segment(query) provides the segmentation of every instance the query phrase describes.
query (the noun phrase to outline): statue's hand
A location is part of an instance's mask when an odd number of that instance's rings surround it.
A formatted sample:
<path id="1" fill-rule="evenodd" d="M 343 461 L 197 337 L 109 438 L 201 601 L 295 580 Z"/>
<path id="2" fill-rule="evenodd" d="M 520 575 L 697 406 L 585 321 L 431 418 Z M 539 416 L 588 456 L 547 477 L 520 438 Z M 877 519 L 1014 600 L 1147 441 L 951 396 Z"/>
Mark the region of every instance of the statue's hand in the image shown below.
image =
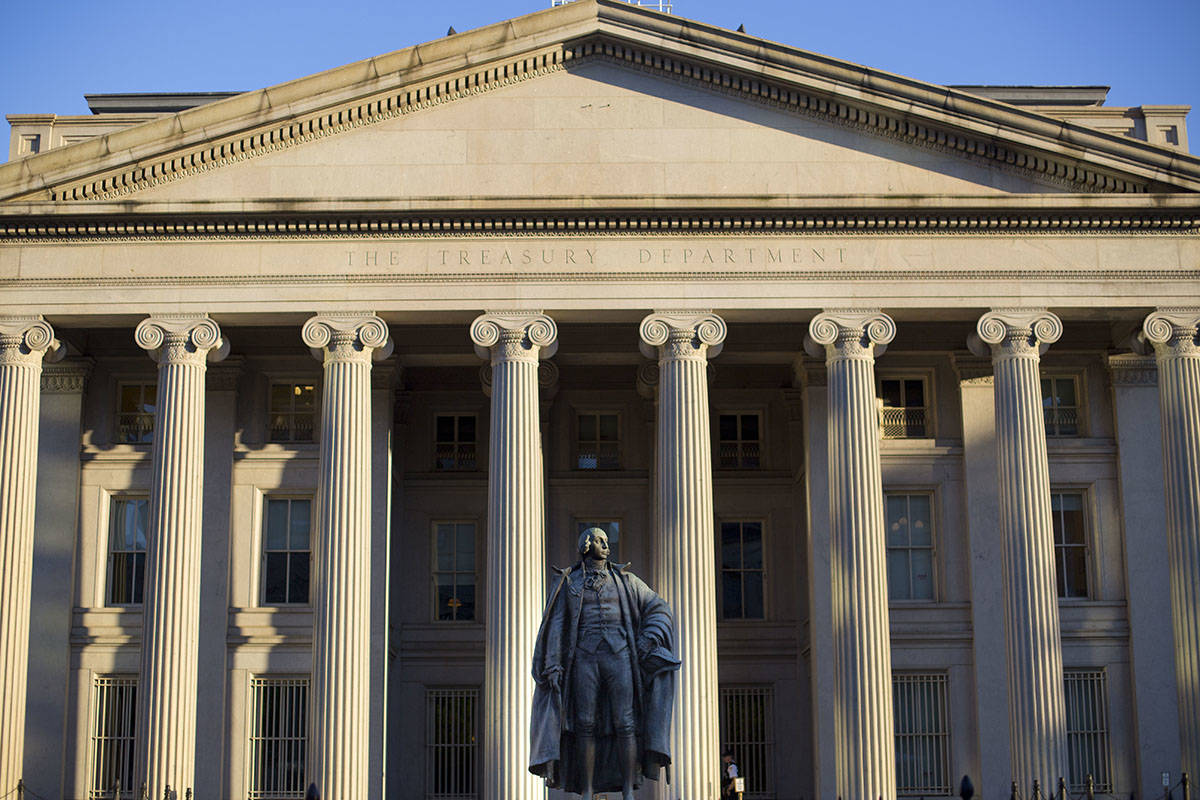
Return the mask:
<path id="1" fill-rule="evenodd" d="M 644 660 L 654 648 L 654 644 L 652 640 L 648 638 L 640 638 L 637 644 L 637 648 L 639 660 Z"/>
<path id="2" fill-rule="evenodd" d="M 555 692 L 559 692 L 561 688 L 561 677 L 563 671 L 561 667 L 555 666 L 546 671 L 544 675 L 545 678 Z"/>

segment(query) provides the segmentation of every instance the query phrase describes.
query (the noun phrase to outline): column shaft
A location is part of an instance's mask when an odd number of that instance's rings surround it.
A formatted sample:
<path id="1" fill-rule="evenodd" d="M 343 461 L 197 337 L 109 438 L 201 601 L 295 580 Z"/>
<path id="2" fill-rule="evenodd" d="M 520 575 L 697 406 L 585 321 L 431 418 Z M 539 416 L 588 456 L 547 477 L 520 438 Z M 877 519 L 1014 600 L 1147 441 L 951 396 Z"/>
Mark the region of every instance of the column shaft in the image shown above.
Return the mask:
<path id="1" fill-rule="evenodd" d="M 546 579 L 543 468 L 539 420 L 538 359 L 552 356 L 557 332 L 552 319 L 535 313 L 485 314 L 475 320 L 470 331 L 478 353 L 491 361 L 491 422 L 490 426 L 486 557 L 488 594 L 485 603 L 485 648 L 482 797 L 486 800 L 531 800 L 545 795 L 541 780 L 528 771 L 530 754 L 529 732 L 534 684 L 530 670 L 545 597 Z"/>
<path id="2" fill-rule="evenodd" d="M 676 656 L 681 660 L 670 740 L 672 761 L 670 786 L 659 783 L 656 796 L 686 800 L 714 798 L 718 792 L 719 737 L 714 535 L 713 528 L 712 468 L 707 371 L 707 358 L 717 354 L 725 335 L 725 323 L 713 314 L 657 313 L 643 320 L 641 331 L 643 345 L 658 349 L 658 404 L 655 465 L 657 510 L 654 537 L 654 588 L 665 599 L 676 616 Z"/>
<path id="3" fill-rule="evenodd" d="M 386 324 L 376 316 L 348 315 L 315 316 L 307 321 L 301 334 L 306 344 L 321 352 L 324 362 L 318 487 L 312 545 L 316 575 L 313 585 L 313 612 L 314 618 L 307 774 L 323 797 L 364 800 L 368 795 L 370 741 L 371 521 L 371 358 L 385 355 L 390 344 Z"/>
<path id="4" fill-rule="evenodd" d="M 51 327 L 39 318 L 0 318 L 0 685 L 0 796 L 16 789 L 23 768 L 35 503 L 40 384 L 43 355 L 54 343 Z"/>
<path id="5" fill-rule="evenodd" d="M 810 340 L 824 346 L 828 376 L 828 463 L 833 631 L 837 792 L 842 798 L 894 798 L 896 794 L 884 512 L 874 374 L 875 345 L 887 345 L 896 331 L 890 318 L 876 311 L 833 311 L 820 314 L 810 324 Z"/>
<path id="6" fill-rule="evenodd" d="M 1009 685 L 1009 726 L 1014 780 L 1023 792 L 1031 790 L 1034 779 L 1044 788 L 1055 786 L 1058 777 L 1067 777 L 1065 707 L 1048 464 L 1039 375 L 1039 346 L 1058 340 L 1062 327 L 1057 317 L 1042 310 L 992 311 L 981 318 L 977 326 L 979 338 L 991 347 L 994 376 L 997 463 L 1005 584 L 1005 622 Z"/>
<path id="7" fill-rule="evenodd" d="M 1193 776 L 1200 775 L 1200 477 L 1200 340 L 1196 337 L 1200 326 L 1200 309 L 1161 309 L 1147 317 L 1143 327 L 1145 337 L 1154 344 L 1158 366 L 1169 561 L 1182 770 Z"/>
<path id="8" fill-rule="evenodd" d="M 218 327 L 206 317 L 152 317 L 139 324 L 134 338 L 158 360 L 158 405 L 155 419 L 141 665 L 138 689 L 137 750 L 137 774 L 151 797 L 160 797 L 168 785 L 182 796 L 194 783 L 198 650 L 205 403 L 205 364 L 208 351 L 221 343 Z"/>

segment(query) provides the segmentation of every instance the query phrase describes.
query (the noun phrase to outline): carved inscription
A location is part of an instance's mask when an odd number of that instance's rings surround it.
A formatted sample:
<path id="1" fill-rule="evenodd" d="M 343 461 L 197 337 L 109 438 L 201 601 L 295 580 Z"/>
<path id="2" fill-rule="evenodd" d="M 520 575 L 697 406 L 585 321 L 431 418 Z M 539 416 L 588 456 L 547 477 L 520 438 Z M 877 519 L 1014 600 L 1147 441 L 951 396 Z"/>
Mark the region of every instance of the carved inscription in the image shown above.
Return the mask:
<path id="1" fill-rule="evenodd" d="M 848 248 L 842 245 L 823 243 L 816 246 L 798 243 L 747 246 L 743 244 L 732 246 L 681 245 L 661 246 L 612 245 L 584 243 L 576 246 L 540 246 L 536 245 L 449 247 L 437 247 L 424 250 L 421 260 L 425 268 L 477 270 L 481 268 L 606 268 L 667 267 L 716 268 L 724 266 L 758 268 L 808 266 L 833 266 L 847 264 Z M 344 267 L 360 269 L 415 267 L 413 251 L 387 248 L 357 248 L 344 251 Z"/>

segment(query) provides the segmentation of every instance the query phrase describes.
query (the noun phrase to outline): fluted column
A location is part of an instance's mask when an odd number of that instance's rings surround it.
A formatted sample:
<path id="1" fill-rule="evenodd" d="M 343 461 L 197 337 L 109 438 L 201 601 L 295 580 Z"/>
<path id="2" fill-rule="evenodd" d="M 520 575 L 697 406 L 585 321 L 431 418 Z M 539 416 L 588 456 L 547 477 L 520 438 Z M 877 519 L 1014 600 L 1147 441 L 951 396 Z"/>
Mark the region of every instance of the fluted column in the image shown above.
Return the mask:
<path id="1" fill-rule="evenodd" d="M 1038 779 L 1043 787 L 1053 787 L 1059 777 L 1067 777 L 1065 707 L 1047 452 L 1039 373 L 1040 351 L 1059 339 L 1063 328 L 1057 316 L 1043 309 L 1000 309 L 983 314 L 976 326 L 977 339 L 970 343 L 976 353 L 990 352 L 994 371 L 995 431 L 1000 502 L 1000 523 L 1004 554 L 1005 622 L 1009 686 L 1009 732 L 1014 780 L 1024 792 Z"/>
<path id="2" fill-rule="evenodd" d="M 22 775 L 25 723 L 37 457 L 40 377 L 44 355 L 59 350 L 51 326 L 39 317 L 0 317 L 0 686 L 0 796 L 15 790 Z"/>
<path id="3" fill-rule="evenodd" d="M 1142 336 L 1153 344 L 1158 368 L 1168 545 L 1182 769 L 1193 776 L 1200 775 L 1200 338 L 1200 308 L 1159 309 L 1145 319 Z"/>
<path id="4" fill-rule="evenodd" d="M 892 318 L 876 310 L 836 310 L 819 313 L 809 324 L 809 341 L 824 350 L 828 389 L 828 466 L 834 662 L 834 713 L 837 795 L 849 799 L 895 798 L 896 793 L 891 684 L 891 667 L 884 518 L 878 419 L 875 397 L 874 358 L 896 334 Z"/>
<path id="5" fill-rule="evenodd" d="M 391 342 L 386 323 L 376 315 L 360 313 L 322 314 L 309 318 L 302 328 L 302 340 L 324 364 L 318 484 L 312 542 L 315 571 L 312 596 L 313 614 L 312 672 L 309 706 L 308 780 L 318 786 L 321 796 L 343 800 L 367 800 L 369 777 L 371 694 L 370 690 L 371 574 L 371 363 L 390 354 Z"/>
<path id="6" fill-rule="evenodd" d="M 652 587 L 667 601 L 676 617 L 676 655 L 682 663 L 676 684 L 676 703 L 670 738 L 672 753 L 671 786 L 657 782 L 656 797 L 704 800 L 718 796 L 720 758 L 716 629 L 716 572 L 714 548 L 711 442 L 706 360 L 719 354 L 727 331 L 723 319 L 705 311 L 656 312 L 646 317 L 640 325 L 641 350 L 649 358 L 656 358 L 659 366 L 655 477 L 656 523 L 652 545 L 655 554 Z"/>
<path id="7" fill-rule="evenodd" d="M 486 560 L 488 594 L 485 601 L 485 649 L 482 796 L 485 800 L 529 800 L 545 796 L 541 780 L 529 772 L 529 731 L 534 685 L 530 670 L 545 597 L 546 580 L 543 467 L 539 427 L 538 360 L 555 354 L 557 331 L 554 320 L 537 312 L 488 312 L 474 319 L 469 332 L 478 355 L 491 361 L 491 416 L 489 454 Z"/>
<path id="8" fill-rule="evenodd" d="M 135 340 L 158 364 L 157 412 L 155 418 L 141 664 L 138 689 L 136 773 L 139 784 L 144 781 L 150 797 L 161 797 L 167 785 L 182 795 L 193 786 L 196 732 L 202 508 L 203 490 L 206 360 L 222 358 L 229 349 L 215 321 L 203 316 L 163 315 L 145 319 L 135 329 Z"/>

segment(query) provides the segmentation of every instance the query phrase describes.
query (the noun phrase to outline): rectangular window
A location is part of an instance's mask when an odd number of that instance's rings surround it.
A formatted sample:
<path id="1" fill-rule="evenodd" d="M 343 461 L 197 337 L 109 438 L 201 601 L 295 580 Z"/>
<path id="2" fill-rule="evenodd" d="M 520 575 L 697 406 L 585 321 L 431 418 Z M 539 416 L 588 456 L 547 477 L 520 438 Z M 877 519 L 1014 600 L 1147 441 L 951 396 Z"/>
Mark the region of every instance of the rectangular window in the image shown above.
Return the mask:
<path id="1" fill-rule="evenodd" d="M 1084 515 L 1084 499 L 1082 493 L 1051 493 L 1052 522 L 1055 546 L 1055 560 L 1057 589 L 1059 598 L 1088 598 L 1088 553 Z"/>
<path id="2" fill-rule="evenodd" d="M 759 521 L 728 521 L 720 523 L 720 541 L 722 597 L 722 617 L 727 620 L 738 619 L 764 619 L 763 523 Z"/>
<path id="3" fill-rule="evenodd" d="M 758 469 L 761 465 L 761 416 L 755 412 L 744 414 L 720 414 L 718 418 L 719 450 L 718 464 L 721 469 Z"/>
<path id="4" fill-rule="evenodd" d="M 603 529 L 608 537 L 610 550 L 609 561 L 620 564 L 620 522 L 616 520 L 593 520 L 591 521 L 576 521 L 577 535 L 592 527 Z"/>
<path id="5" fill-rule="evenodd" d="M 886 378 L 880 380 L 880 396 L 882 400 L 881 419 L 881 429 L 883 438 L 889 439 L 906 438 L 922 438 L 927 436 L 929 412 L 926 403 L 925 379 L 920 378 Z"/>
<path id="6" fill-rule="evenodd" d="M 741 777 L 745 778 L 745 799 L 750 800 L 768 800 L 775 797 L 773 726 L 773 687 L 767 686 L 750 687 L 720 687 L 720 734 L 722 744 L 732 750 Z"/>
<path id="7" fill-rule="evenodd" d="M 263 555 L 263 601 L 265 605 L 305 604 L 309 603 L 310 569 L 311 500 L 307 498 L 288 498 L 266 497 L 264 512 Z"/>
<path id="8" fill-rule="evenodd" d="M 949 765 L 949 744 L 947 690 L 947 676 L 943 674 L 901 674 L 893 674 L 893 712 L 896 761 L 897 790 L 900 795 L 947 795 L 951 793 Z"/>
<path id="9" fill-rule="evenodd" d="M 156 408 L 157 386 L 156 382 L 147 382 L 133 383 L 120 383 L 119 390 L 116 441 L 123 443 L 148 443 L 153 441 L 153 433 Z"/>
<path id="10" fill-rule="evenodd" d="M 270 387 L 269 408 L 270 429 L 268 439 L 272 442 L 310 442 L 314 440 L 314 425 L 316 405 L 315 398 L 315 385 L 310 382 L 273 382 Z"/>
<path id="11" fill-rule="evenodd" d="M 619 415 L 606 413 L 584 413 L 577 416 L 577 469 L 616 469 L 620 467 Z"/>
<path id="12" fill-rule="evenodd" d="M 143 601 L 148 530 L 149 498 L 120 497 L 112 499 L 110 513 L 107 606 L 141 605 Z"/>
<path id="13" fill-rule="evenodd" d="M 1082 791 L 1090 775 L 1097 792 L 1112 792 L 1109 752 L 1109 738 L 1107 720 L 1107 701 L 1106 678 L 1104 670 L 1065 670 L 1065 689 L 1069 778 L 1071 791 Z"/>
<path id="14" fill-rule="evenodd" d="M 281 800 L 304 797 L 308 690 L 308 678 L 256 678 L 251 681 L 251 701 L 252 705 L 248 772 L 249 778 L 248 800 Z"/>
<path id="15" fill-rule="evenodd" d="M 435 466 L 437 470 L 476 470 L 476 417 L 472 415 L 437 415 L 435 421 Z"/>
<path id="16" fill-rule="evenodd" d="M 1046 432 L 1048 437 L 1074 437 L 1080 435 L 1079 422 L 1078 387 L 1076 378 L 1072 376 L 1064 377 L 1044 377 L 1040 380 Z"/>
<path id="17" fill-rule="evenodd" d="M 472 522 L 436 522 L 434 526 L 434 547 L 435 555 L 434 578 L 434 596 L 435 618 L 444 621 L 475 621 L 476 568 L 475 557 L 476 525 Z"/>
<path id="18" fill-rule="evenodd" d="M 886 535 L 888 578 L 889 600 L 934 600 L 934 544 L 932 528 L 931 497 L 923 494 L 887 494 L 886 498 Z"/>
<path id="19" fill-rule="evenodd" d="M 136 690 L 137 682 L 135 676 L 96 676 L 93 686 L 92 762 L 90 796 L 94 800 L 105 800 L 115 796 L 116 789 L 124 796 L 131 796 L 134 791 L 135 729 L 137 713 Z"/>
<path id="20" fill-rule="evenodd" d="M 479 690 L 474 688 L 464 689 L 426 689 L 426 800 L 470 800 L 477 797 Z"/>

